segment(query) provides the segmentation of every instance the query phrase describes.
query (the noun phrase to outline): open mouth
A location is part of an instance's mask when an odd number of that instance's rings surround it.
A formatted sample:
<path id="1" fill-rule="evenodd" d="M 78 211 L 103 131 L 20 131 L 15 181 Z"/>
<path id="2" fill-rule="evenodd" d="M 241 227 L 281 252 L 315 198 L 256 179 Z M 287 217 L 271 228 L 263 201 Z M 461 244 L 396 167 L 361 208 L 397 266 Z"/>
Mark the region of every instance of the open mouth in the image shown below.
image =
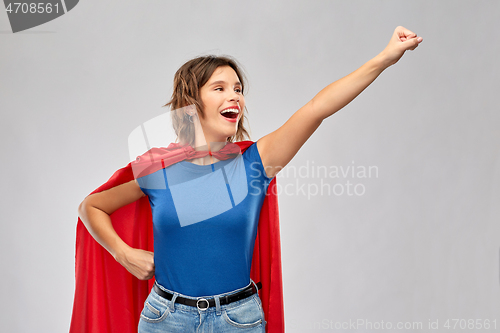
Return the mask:
<path id="1" fill-rule="evenodd" d="M 227 118 L 234 119 L 238 117 L 239 111 L 236 109 L 226 109 L 221 112 L 221 115 Z"/>

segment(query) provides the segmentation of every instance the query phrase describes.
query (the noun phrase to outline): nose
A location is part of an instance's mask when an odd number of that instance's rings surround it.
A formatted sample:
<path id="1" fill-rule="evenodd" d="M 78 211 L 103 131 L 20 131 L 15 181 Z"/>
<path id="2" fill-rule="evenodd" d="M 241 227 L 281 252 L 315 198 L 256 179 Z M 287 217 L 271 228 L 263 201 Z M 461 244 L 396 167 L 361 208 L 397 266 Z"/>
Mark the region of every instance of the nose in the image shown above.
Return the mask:
<path id="1" fill-rule="evenodd" d="M 239 102 L 240 98 L 240 95 L 237 93 L 233 91 L 233 93 L 229 96 L 230 100 L 230 101 L 234 101 Z"/>

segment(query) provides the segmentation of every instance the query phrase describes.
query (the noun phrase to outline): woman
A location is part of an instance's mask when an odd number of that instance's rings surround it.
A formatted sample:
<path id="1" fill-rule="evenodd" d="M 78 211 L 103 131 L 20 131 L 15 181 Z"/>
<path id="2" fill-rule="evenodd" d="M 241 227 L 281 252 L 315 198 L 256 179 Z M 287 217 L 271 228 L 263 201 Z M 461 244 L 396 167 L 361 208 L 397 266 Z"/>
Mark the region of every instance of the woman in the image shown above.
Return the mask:
<path id="1" fill-rule="evenodd" d="M 141 281 L 156 277 L 156 282 L 144 305 L 139 324 L 139 332 L 221 332 L 228 331 L 265 332 L 266 321 L 273 318 L 265 318 L 255 282 L 250 280 L 249 268 L 252 261 L 253 243 L 257 233 L 258 215 L 270 183 L 324 120 L 345 106 L 367 87 L 383 70 L 397 62 L 407 50 L 414 50 L 423 39 L 404 27 L 397 27 L 388 45 L 381 53 L 347 76 L 329 85 L 295 113 L 284 125 L 251 145 L 242 146 L 240 142 L 247 134 L 243 124 L 245 104 L 243 78 L 236 63 L 222 57 L 202 57 L 194 59 L 182 66 L 176 74 L 172 99 L 168 104 L 174 109 L 173 122 L 180 143 L 159 152 L 151 150 L 136 161 L 134 171 L 135 179 L 109 189 L 89 195 L 79 206 L 79 215 L 89 232 L 119 263 Z M 155 253 L 128 246 L 116 233 L 109 217 L 113 212 L 148 195 L 150 201 L 155 229 Z M 218 214 L 192 218 L 206 212 L 207 206 L 195 201 L 188 210 L 175 196 L 186 199 L 186 193 L 208 193 L 218 186 L 215 180 L 206 176 L 215 175 L 217 170 L 223 175 L 232 204 L 229 208 L 212 207 Z M 250 181 L 256 180 L 260 191 L 254 195 L 240 195 L 241 201 L 235 202 L 238 196 L 236 189 L 247 186 L 250 190 Z M 169 197 L 158 195 L 158 174 L 168 179 Z M 177 161 L 174 157 L 179 150 L 189 149 L 189 154 Z M 186 180 L 187 169 L 202 173 Z M 251 213 L 244 216 L 236 214 L 242 205 Z M 186 187 L 199 180 L 195 191 L 186 192 Z M 160 166 L 152 162 L 171 159 L 172 163 Z M 233 227 L 229 230 L 226 223 L 242 220 Z M 146 157 L 156 153 L 155 160 L 143 161 Z M 240 156 L 234 147 L 246 149 Z M 229 166 L 234 170 L 230 177 L 226 173 Z M 170 225 L 166 221 L 176 220 L 175 225 Z M 231 182 L 241 184 L 232 188 Z M 214 224 L 207 229 L 208 221 Z M 208 184 L 213 187 L 200 189 Z M 247 170 L 241 174 L 236 170 Z"/>

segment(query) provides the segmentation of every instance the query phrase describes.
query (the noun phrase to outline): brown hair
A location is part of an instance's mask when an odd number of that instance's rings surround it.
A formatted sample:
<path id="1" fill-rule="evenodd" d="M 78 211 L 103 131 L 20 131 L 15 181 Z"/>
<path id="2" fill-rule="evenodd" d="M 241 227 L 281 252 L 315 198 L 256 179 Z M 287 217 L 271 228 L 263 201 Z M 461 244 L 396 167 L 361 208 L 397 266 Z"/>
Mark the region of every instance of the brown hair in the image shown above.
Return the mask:
<path id="1" fill-rule="evenodd" d="M 204 116 L 204 107 L 200 95 L 200 88 L 204 86 L 218 67 L 225 66 L 231 67 L 236 73 L 241 83 L 241 91 L 244 95 L 245 79 L 244 73 L 240 69 L 236 60 L 228 56 L 222 56 L 208 55 L 195 58 L 187 62 L 179 68 L 174 77 L 174 86 L 171 100 L 163 106 L 170 106 L 172 113 L 172 121 L 175 132 L 181 142 L 190 141 L 189 144 L 194 144 L 194 125 L 189 121 L 189 117 L 184 111 L 179 109 L 193 104 L 195 105 L 199 115 Z M 237 130 L 235 135 L 227 138 L 227 142 L 241 141 L 250 136 L 243 123 L 246 116 L 246 110 L 242 110 L 242 115 L 238 121 Z"/>

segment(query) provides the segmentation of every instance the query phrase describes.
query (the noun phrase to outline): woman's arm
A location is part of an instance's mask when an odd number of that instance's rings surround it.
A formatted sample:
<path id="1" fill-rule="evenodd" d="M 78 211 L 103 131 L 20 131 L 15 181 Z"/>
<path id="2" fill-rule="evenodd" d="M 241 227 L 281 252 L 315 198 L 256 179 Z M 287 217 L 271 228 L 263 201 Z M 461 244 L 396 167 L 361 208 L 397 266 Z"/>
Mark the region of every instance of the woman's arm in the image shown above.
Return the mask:
<path id="1" fill-rule="evenodd" d="M 381 53 L 350 74 L 332 83 L 319 92 L 314 98 L 296 112 L 292 116 L 287 122 L 275 131 L 263 137 L 257 141 L 258 148 L 267 175 L 272 178 L 293 158 L 300 148 L 320 125 L 324 119 L 330 116 L 348 104 L 376 79 L 386 68 L 396 63 L 407 50 L 414 50 L 423 39 L 410 31 L 400 26 L 396 28 L 388 45 Z"/>
<path id="2" fill-rule="evenodd" d="M 101 245 L 123 266 L 131 273 L 138 278 L 142 280 L 146 280 L 154 277 L 154 256 L 153 252 L 146 251 L 132 248 L 125 243 L 118 235 L 114 229 L 109 215 L 119 208 L 131 203 L 139 199 L 145 195 L 135 180 L 134 180 L 107 190 L 87 196 L 81 204 L 78 209 L 79 216 L 93 238 Z"/>

